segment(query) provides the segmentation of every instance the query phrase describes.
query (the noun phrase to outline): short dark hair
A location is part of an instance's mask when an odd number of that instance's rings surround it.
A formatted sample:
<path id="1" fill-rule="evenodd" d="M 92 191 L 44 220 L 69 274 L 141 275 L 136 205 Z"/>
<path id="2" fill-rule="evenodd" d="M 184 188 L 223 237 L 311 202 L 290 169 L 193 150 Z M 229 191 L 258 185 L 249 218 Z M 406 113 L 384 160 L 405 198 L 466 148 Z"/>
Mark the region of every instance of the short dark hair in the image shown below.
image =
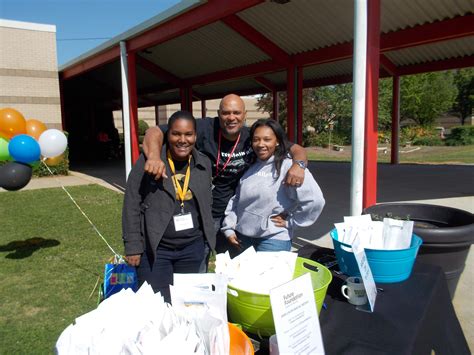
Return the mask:
<path id="1" fill-rule="evenodd" d="M 288 155 L 290 144 L 288 140 L 285 132 L 280 124 L 276 121 L 272 119 L 259 119 L 251 126 L 250 133 L 250 138 L 252 143 L 253 141 L 254 133 L 257 128 L 265 126 L 271 128 L 275 135 L 279 144 L 275 149 L 274 156 L 275 157 L 274 162 L 277 173 L 277 177 L 279 177 L 282 163 L 283 161 Z"/>
<path id="2" fill-rule="evenodd" d="M 170 116 L 168 122 L 168 130 L 169 130 L 176 120 L 181 119 L 187 120 L 192 122 L 194 130 L 196 131 L 196 121 L 194 117 L 190 112 L 182 110 L 178 111 L 177 111 Z"/>

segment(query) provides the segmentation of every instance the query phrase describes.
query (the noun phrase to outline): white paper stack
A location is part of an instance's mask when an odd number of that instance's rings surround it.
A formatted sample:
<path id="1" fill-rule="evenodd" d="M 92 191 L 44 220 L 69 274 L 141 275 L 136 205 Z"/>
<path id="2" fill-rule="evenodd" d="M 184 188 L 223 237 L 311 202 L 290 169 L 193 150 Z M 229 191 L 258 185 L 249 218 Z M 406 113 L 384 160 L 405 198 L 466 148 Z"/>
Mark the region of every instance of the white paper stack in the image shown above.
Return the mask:
<path id="1" fill-rule="evenodd" d="M 294 272 L 297 255 L 296 253 L 282 251 L 278 252 L 255 252 L 254 248 L 250 247 L 241 254 L 233 259 L 230 259 L 229 253 L 219 254 L 216 257 L 216 273 L 227 275 L 230 284 L 234 287 L 248 292 L 268 295 L 271 289 L 291 280 L 292 280 Z"/>
<path id="2" fill-rule="evenodd" d="M 206 346 L 206 352 L 210 354 L 228 354 L 230 340 L 227 319 L 227 276 L 213 273 L 199 273 L 197 274 L 174 274 L 174 285 L 170 285 L 170 290 L 173 307 L 176 311 L 195 321 L 198 334 L 203 339 L 210 339 L 203 344 Z"/>
<path id="3" fill-rule="evenodd" d="M 362 247 L 366 249 L 387 250 L 393 250 L 406 249 L 410 247 L 411 243 L 414 221 L 397 220 L 389 218 L 384 218 L 383 222 L 377 221 L 372 221 L 371 217 L 368 213 L 367 215 L 344 217 L 344 222 L 335 224 L 339 241 L 348 245 L 352 245 L 356 237 L 358 237 Z"/>
<path id="4" fill-rule="evenodd" d="M 74 324 L 69 325 L 61 334 L 56 344 L 56 354 L 62 354 L 189 354 L 217 354 L 213 349 L 222 349 L 223 345 L 212 343 L 219 338 L 214 328 L 222 325 L 222 320 L 214 317 L 206 312 L 202 314 L 203 322 L 183 314 L 164 301 L 159 292 L 155 294 L 150 286 L 146 283 L 135 293 L 129 289 L 123 290 L 106 299 L 94 310 L 77 318 Z M 207 339 L 203 335 L 211 334 Z"/>

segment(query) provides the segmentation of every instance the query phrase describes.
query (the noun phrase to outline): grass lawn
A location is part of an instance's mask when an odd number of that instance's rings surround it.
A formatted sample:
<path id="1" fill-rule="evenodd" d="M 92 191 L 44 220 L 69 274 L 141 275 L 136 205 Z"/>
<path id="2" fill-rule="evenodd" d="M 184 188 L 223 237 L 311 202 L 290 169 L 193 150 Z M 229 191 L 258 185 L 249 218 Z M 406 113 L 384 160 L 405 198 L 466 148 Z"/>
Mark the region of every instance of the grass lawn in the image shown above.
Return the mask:
<path id="1" fill-rule="evenodd" d="M 399 155 L 400 163 L 442 164 L 474 164 L 474 144 L 467 146 L 414 146 L 401 148 Z M 327 148 L 315 147 L 307 148 L 309 159 L 319 161 L 351 161 L 351 146 L 345 146 L 342 151 L 331 150 Z M 390 163 L 390 147 L 386 145 L 379 145 L 379 147 L 387 147 L 387 153 L 379 149 L 378 157 L 378 161 L 382 163 Z"/>
<path id="2" fill-rule="evenodd" d="M 75 206 L 63 190 L 59 188 L 0 193 L 0 214 L 1 218 L 0 247 L 0 275 L 2 282 L 0 293 L 0 353 L 5 354 L 21 353 L 26 354 L 52 354 L 55 343 L 61 331 L 77 317 L 95 308 L 97 304 L 97 290 L 89 297 L 99 277 L 102 279 L 104 265 L 112 255 L 112 253 Z M 117 252 L 122 253 L 124 248 L 121 239 L 121 212 L 123 195 L 96 185 L 67 188 L 73 197 Z"/>

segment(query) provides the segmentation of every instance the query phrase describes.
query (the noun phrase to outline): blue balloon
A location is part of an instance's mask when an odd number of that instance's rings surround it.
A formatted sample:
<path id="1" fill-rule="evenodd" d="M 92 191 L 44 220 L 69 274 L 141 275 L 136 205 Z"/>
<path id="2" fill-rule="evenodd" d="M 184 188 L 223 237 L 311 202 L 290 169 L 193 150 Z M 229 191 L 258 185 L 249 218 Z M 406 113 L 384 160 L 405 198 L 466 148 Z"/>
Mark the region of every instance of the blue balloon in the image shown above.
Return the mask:
<path id="1" fill-rule="evenodd" d="M 15 161 L 27 164 L 34 162 L 40 159 L 40 147 L 37 141 L 32 137 L 28 135 L 24 134 L 19 135 L 15 136 L 10 140 L 8 147 L 9 152 L 11 156 Z"/>

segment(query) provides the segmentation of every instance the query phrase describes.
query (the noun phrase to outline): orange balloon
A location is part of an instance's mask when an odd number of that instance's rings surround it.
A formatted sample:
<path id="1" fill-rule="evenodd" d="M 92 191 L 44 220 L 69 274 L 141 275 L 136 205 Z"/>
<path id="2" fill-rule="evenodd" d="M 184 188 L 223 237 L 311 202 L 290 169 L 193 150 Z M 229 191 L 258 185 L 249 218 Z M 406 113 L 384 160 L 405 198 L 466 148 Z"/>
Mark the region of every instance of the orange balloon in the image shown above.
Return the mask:
<path id="1" fill-rule="evenodd" d="M 61 163 L 64 159 L 64 154 L 62 154 L 57 156 L 45 159 L 45 164 L 49 166 L 55 166 Z"/>
<path id="2" fill-rule="evenodd" d="M 6 139 L 10 139 L 14 136 L 20 134 L 26 133 L 26 122 L 22 114 L 16 110 L 11 108 L 5 108 L 0 110 L 0 136 Z"/>
<path id="3" fill-rule="evenodd" d="M 26 121 L 26 134 L 27 134 L 38 140 L 40 135 L 47 129 L 46 125 L 42 122 L 38 120 L 34 119 L 29 119 L 27 120 Z"/>

